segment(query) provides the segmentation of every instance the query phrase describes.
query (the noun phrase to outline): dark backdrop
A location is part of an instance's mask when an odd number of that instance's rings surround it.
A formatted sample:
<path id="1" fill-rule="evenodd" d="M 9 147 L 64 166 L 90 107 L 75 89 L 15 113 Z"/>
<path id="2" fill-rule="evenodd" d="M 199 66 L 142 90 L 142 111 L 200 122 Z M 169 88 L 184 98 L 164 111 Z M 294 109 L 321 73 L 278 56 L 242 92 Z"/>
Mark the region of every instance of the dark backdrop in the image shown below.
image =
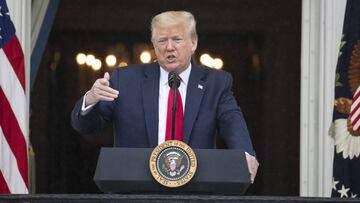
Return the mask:
<path id="1" fill-rule="evenodd" d="M 99 192 L 92 180 L 100 146 L 112 146 L 111 126 L 99 135 L 80 135 L 70 127 L 70 113 L 75 103 L 91 86 L 96 79 L 111 69 L 105 67 L 97 73 L 87 68 L 78 66 L 75 61 L 75 57 L 78 52 L 94 53 L 103 59 L 109 50 L 115 50 L 114 45 L 121 43 L 130 62 L 138 62 L 132 46 L 142 43 L 148 43 L 150 39 L 149 23 L 152 16 L 164 10 L 188 10 L 194 14 L 198 24 L 199 44 L 195 59 L 196 61 L 201 53 L 209 52 L 214 56 L 221 57 L 224 62 L 224 69 L 232 74 L 234 78 L 233 91 L 244 113 L 250 131 L 260 164 L 255 184 L 250 187 L 247 195 L 299 195 L 299 140 L 300 104 L 300 76 L 301 0 L 271 0 L 198 0 L 168 1 L 162 0 L 148 1 L 134 0 L 130 1 L 116 0 L 61 0 L 56 17 L 31 95 L 30 139 L 36 155 L 36 193 L 95 193 Z"/>

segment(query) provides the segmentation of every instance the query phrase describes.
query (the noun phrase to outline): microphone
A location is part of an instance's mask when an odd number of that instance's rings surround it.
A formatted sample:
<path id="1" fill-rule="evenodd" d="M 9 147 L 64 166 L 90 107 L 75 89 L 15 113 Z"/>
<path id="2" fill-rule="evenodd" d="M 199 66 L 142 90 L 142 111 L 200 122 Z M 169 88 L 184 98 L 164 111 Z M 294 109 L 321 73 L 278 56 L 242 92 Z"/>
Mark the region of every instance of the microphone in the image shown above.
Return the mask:
<path id="1" fill-rule="evenodd" d="M 180 78 L 176 72 L 174 71 L 173 71 L 169 73 L 168 78 L 168 84 L 170 87 L 170 88 L 174 89 L 179 87 L 180 85 Z"/>
<path id="2" fill-rule="evenodd" d="M 180 80 L 181 80 L 177 73 L 174 71 L 173 71 L 169 73 L 168 78 L 168 83 L 171 89 L 172 88 L 174 90 L 173 93 L 173 100 L 172 117 L 172 126 L 171 135 L 171 139 L 174 140 L 175 128 L 176 110 L 177 110 L 176 107 L 177 102 L 175 101 L 177 100 L 176 97 L 177 94 L 176 94 L 178 90 L 177 90 L 180 85 Z"/>

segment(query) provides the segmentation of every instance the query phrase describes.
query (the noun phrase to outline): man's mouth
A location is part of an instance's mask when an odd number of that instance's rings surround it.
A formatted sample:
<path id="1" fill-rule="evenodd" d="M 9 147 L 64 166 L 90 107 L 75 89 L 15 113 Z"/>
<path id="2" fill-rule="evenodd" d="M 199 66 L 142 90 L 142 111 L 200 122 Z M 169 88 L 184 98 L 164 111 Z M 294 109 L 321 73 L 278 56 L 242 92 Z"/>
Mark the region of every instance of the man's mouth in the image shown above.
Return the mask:
<path id="1" fill-rule="evenodd" d="M 166 57 L 166 61 L 169 63 L 175 62 L 176 59 L 175 55 L 169 55 L 167 56 Z"/>

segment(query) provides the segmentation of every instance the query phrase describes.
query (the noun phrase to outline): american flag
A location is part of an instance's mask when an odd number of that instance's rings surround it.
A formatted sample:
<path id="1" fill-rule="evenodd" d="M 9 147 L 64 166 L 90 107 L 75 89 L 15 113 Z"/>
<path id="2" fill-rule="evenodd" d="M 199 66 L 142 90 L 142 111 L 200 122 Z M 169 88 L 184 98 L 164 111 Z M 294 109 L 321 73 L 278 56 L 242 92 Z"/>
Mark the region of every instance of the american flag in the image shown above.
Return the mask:
<path id="1" fill-rule="evenodd" d="M 9 11 L 5 0 L 0 0 L 0 193 L 28 193 L 28 173 L 27 140 L 28 132 L 26 115 L 27 117 L 25 79 L 24 55 L 20 44 L 15 32 L 15 28 L 10 18 Z"/>
<path id="2" fill-rule="evenodd" d="M 335 106 L 333 114 L 333 129 L 332 133 L 335 143 L 335 147 L 333 167 L 332 197 L 353 198 L 360 198 L 360 133 L 358 127 L 359 112 L 358 111 L 360 80 L 360 0 L 348 0 L 347 2 L 343 28 L 343 35 L 341 41 L 340 49 L 336 71 L 335 100 Z"/>

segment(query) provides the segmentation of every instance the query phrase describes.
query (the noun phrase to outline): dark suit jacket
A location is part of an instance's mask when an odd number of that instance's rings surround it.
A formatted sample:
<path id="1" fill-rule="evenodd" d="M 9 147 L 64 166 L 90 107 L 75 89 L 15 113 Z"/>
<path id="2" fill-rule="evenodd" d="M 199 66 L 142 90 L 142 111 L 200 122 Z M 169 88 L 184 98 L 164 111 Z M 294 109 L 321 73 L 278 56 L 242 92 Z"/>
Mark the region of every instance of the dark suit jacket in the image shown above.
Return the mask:
<path id="1" fill-rule="evenodd" d="M 80 115 L 81 109 L 82 99 L 79 100 L 75 106 L 72 113 L 72 124 L 75 129 L 81 133 L 90 133 L 102 129 L 108 123 L 112 121 L 114 129 L 114 147 L 131 147 L 152 148 L 158 145 L 159 86 L 160 68 L 158 63 L 150 63 L 152 64 L 131 65 L 126 68 L 118 68 L 112 74 L 110 81 L 111 87 L 119 91 L 118 98 L 112 102 L 100 102 L 94 106 L 92 110 L 85 115 Z M 241 111 L 235 99 L 231 90 L 232 84 L 232 78 L 230 74 L 226 72 L 207 68 L 192 64 L 192 68 L 189 79 L 184 114 L 184 128 L 183 141 L 193 148 L 215 148 L 215 137 L 216 133 L 222 136 L 228 148 L 240 148 L 252 155 L 255 155 L 246 125 Z"/>

